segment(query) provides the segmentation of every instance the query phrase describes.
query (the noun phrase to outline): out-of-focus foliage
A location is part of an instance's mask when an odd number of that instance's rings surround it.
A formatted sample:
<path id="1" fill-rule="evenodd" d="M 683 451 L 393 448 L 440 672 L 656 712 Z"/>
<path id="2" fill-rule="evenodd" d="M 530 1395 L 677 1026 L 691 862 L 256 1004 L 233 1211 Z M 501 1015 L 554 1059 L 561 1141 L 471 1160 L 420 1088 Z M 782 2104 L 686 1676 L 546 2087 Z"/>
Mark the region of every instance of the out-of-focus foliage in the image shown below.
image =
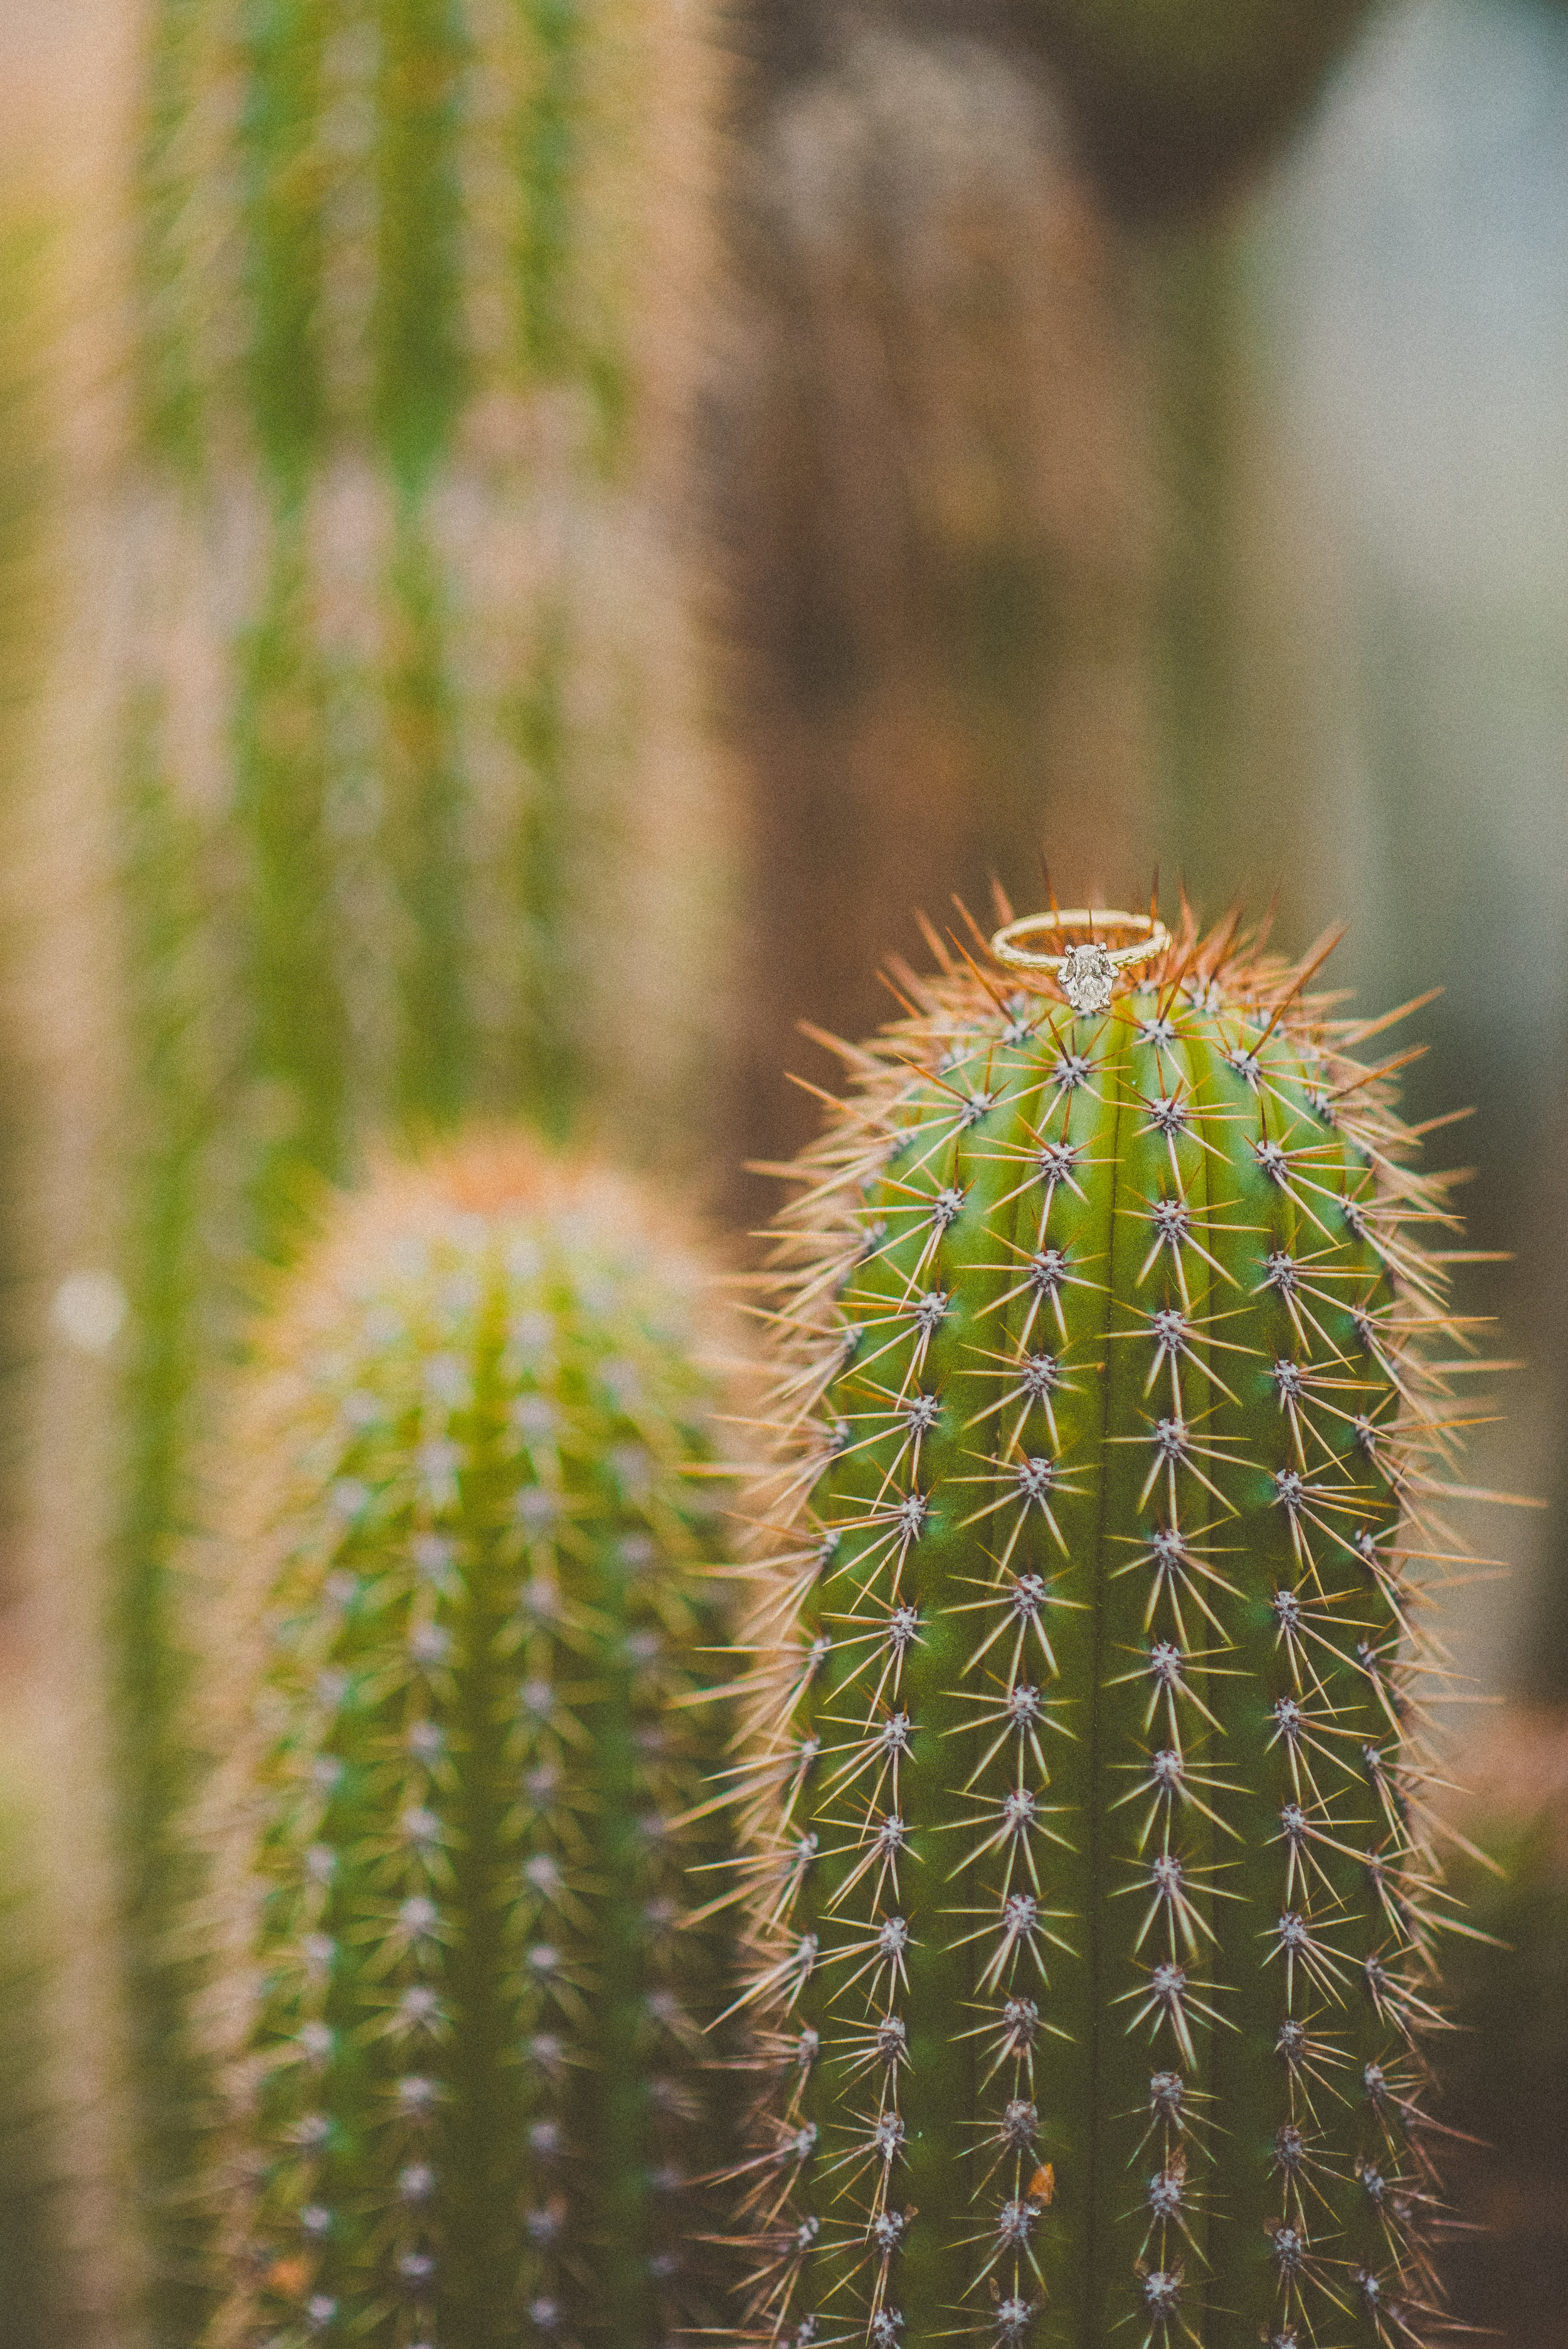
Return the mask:
<path id="1" fill-rule="evenodd" d="M 1477 1172 L 1464 1202 L 1473 1245 L 1512 1252 L 1512 1268 L 1460 1275 L 1460 1301 L 1504 1317 L 1486 1350 L 1527 1361 L 1530 1371 L 1498 1387 L 1499 1423 L 1476 1432 L 1472 1480 L 1552 1500 L 1551 1508 L 1508 1512 L 1494 1543 L 1512 1570 L 1507 1581 L 1452 1596 L 1449 1631 L 1461 1669 L 1548 1703 L 1568 1690 L 1568 1137 L 1564 1131 L 1568 903 L 1568 446 L 1561 404 L 1568 352 L 1568 16 L 1552 0 L 1415 0 L 1374 20 L 1331 97 L 1249 219 L 1250 341 L 1264 378 L 1264 456 L 1284 497 L 1274 562 L 1295 595 L 1300 725 L 1284 750 L 1299 752 L 1313 919 L 1350 916 L 1345 982 L 1388 1001 L 1442 987 L 1422 1023 L 1429 1051 L 1407 1081 L 1418 1120 L 1468 1102 L 1478 1112 L 1446 1146 Z M 1233 838 L 1231 872 L 1253 854 L 1255 814 Z M 1276 799 L 1278 768 L 1257 769 L 1258 802 Z"/>
<path id="2" fill-rule="evenodd" d="M 387 1 L 376 7 L 164 0 L 152 17 L 140 175 L 139 429 L 127 528 L 139 538 L 129 765 L 151 787 L 170 847 L 187 816 L 202 835 L 204 901 L 223 895 L 231 935 L 211 949 L 242 1115 L 268 1133 L 250 1182 L 263 1231 L 291 1161 L 340 1167 L 368 1122 L 449 1120 L 466 1104 L 518 1105 L 558 1129 L 613 1092 L 627 1123 L 690 1130 L 667 1096 L 706 1015 L 708 897 L 720 853 L 710 834 L 686 545 L 689 407 L 707 287 L 712 99 L 719 57 L 702 15 L 657 1 Z"/>

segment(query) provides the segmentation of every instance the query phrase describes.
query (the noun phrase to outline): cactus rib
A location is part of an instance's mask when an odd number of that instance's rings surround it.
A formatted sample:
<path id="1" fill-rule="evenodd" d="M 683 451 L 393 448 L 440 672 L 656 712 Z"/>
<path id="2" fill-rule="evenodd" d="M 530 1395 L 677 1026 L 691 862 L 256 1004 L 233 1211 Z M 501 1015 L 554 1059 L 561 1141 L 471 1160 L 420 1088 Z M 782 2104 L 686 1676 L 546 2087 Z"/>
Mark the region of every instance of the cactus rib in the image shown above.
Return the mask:
<path id="1" fill-rule="evenodd" d="M 347 1202 L 273 1320 L 237 1450 L 257 1476 L 211 1632 L 213 1666 L 231 1658 L 222 1732 L 234 1750 L 211 1822 L 225 1878 L 222 2014 L 237 2094 L 241 2180 L 217 2340 L 251 2344 L 344 2339 L 404 2349 L 600 2341 L 652 2345 L 714 2313 L 701 2177 L 720 2167 L 723 2140 L 704 2036 L 724 1977 L 719 1925 L 683 1930 L 719 1830 L 691 1813 L 719 1716 L 689 1702 L 713 1678 L 712 1510 L 702 1500 L 714 1385 L 692 1357 L 698 1268 L 624 1185 L 544 1168 L 531 1152 L 468 1153 Z"/>
<path id="2" fill-rule="evenodd" d="M 775 2341 L 911 2344 L 957 2336 L 1060 2349 L 1416 2343 L 1437 2296 L 1429 2249 L 1438 2190 L 1420 2102 L 1439 1909 L 1417 1730 L 1437 1654 L 1418 1616 L 1420 1563 L 1460 1547 L 1441 1515 L 1455 1430 L 1442 1262 L 1419 1243 L 1446 1216 L 1439 1183 L 1413 1172 L 1387 1078 L 1353 1063 L 1356 1031 L 1304 992 L 1306 974 L 1189 928 L 1146 979 L 1090 1018 L 960 961 L 908 988 L 909 1015 L 847 1059 L 852 1081 L 782 1219 L 780 1464 L 759 1655 L 751 1800 L 757 1961 L 749 1994 L 770 2079 L 752 2158 L 755 2322 Z"/>

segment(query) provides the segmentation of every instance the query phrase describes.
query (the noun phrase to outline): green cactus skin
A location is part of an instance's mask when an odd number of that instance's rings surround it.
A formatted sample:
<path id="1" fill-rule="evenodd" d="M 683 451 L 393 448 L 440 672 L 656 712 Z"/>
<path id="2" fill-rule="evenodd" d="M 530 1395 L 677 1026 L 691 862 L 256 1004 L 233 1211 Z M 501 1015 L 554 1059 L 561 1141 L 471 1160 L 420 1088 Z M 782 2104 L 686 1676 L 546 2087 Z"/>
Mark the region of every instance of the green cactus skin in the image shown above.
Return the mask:
<path id="1" fill-rule="evenodd" d="M 1418 1247 L 1441 1189 L 1407 1168 L 1410 1138 L 1295 971 L 1189 933 L 1143 980 L 1091 1017 L 961 961 L 906 989 L 911 1016 L 847 1058 L 855 1081 L 785 1215 L 784 1483 L 767 1512 L 782 1535 L 757 1673 L 765 1689 L 751 1862 L 768 1889 L 751 1997 L 787 2086 L 769 2091 L 754 2162 L 758 2324 L 773 2339 L 907 2348 L 957 2337 L 1042 2349 L 1412 2344 L 1435 2294 L 1426 2242 L 1436 2189 L 1418 2111 L 1421 2025 L 1433 2015 L 1431 1860 L 1411 1732 L 1425 1652 L 1413 1641 L 1408 1568 L 1457 1547 L 1439 1519 L 1449 1408 L 1441 1264 Z"/>
<path id="2" fill-rule="evenodd" d="M 724 1840 L 711 1816 L 691 1821 L 723 1709 L 691 1705 L 718 1669 L 712 1506 L 704 1497 L 716 1386 L 692 1350 L 705 1336 L 701 1264 L 623 1183 L 544 1165 L 531 1148 L 479 1147 L 344 1202 L 269 1321 L 232 1454 L 248 1489 L 226 1548 L 207 1669 L 227 1690 L 218 1732 L 234 1753 L 210 1820 L 224 1866 L 222 2006 L 239 2104 L 240 2178 L 216 2342 L 498 2349 L 509 2344 L 655 2344 L 715 2317 L 713 2217 L 696 2181 L 725 2160 L 712 2022 L 726 1977 L 723 1929 L 686 1923 Z"/>
<path id="3" fill-rule="evenodd" d="M 125 1204 L 119 1264 L 131 1304 L 122 1412 L 126 1475 L 106 1607 L 127 1978 L 128 2079 L 156 2338 L 180 2349 L 201 2329 L 200 2247 L 183 2186 L 204 2089 L 181 2054 L 191 1986 L 170 1930 L 191 1889 L 171 1821 L 191 1796 L 178 1556 L 198 1506 L 191 1464 L 211 1432 L 216 1378 L 242 1339 L 249 1266 L 286 1258 L 315 1184 L 354 1178 L 374 1140 L 450 1132 L 465 1115 L 525 1115 L 556 1137 L 591 1121 L 665 1163 L 701 1156 L 686 1079 L 707 1050 L 725 882 L 686 548 L 689 424 L 709 236 L 705 202 L 722 54 L 703 0 L 157 0 L 148 12 L 136 181 L 135 398 L 113 529 L 109 779 L 120 878 L 107 1195 Z"/>

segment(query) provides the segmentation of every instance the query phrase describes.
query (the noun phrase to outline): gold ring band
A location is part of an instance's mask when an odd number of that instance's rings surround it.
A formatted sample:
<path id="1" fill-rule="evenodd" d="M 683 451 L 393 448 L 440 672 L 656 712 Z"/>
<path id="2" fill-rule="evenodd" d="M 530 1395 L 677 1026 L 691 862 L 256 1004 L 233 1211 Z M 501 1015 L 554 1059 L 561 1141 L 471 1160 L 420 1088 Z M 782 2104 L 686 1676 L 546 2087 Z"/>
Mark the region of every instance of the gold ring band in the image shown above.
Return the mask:
<path id="1" fill-rule="evenodd" d="M 1078 908 L 1025 916 L 998 929 L 991 940 L 991 951 L 1003 964 L 1020 970 L 1047 971 L 1056 975 L 1068 1001 L 1079 1011 L 1101 1010 L 1109 1000 L 1116 974 L 1151 959 L 1170 945 L 1170 933 L 1158 917 L 1102 909 Z M 1019 941 L 1040 935 L 1064 936 L 1075 932 L 1088 935 L 1054 953 L 1032 952 Z M 1115 947 L 1108 943 L 1107 934 L 1134 932 L 1131 942 Z"/>

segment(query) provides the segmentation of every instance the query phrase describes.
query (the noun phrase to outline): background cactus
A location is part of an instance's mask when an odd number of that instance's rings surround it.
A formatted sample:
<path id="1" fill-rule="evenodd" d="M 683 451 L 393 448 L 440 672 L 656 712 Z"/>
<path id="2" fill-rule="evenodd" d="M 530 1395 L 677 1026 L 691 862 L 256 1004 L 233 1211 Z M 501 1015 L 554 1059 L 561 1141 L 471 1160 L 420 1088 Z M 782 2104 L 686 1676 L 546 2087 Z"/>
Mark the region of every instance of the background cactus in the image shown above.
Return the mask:
<path id="1" fill-rule="evenodd" d="M 721 443 L 720 495 L 733 547 L 726 616 L 740 652 L 732 706 L 760 883 L 746 929 L 748 1013 L 738 1030 L 742 1156 L 789 1156 L 810 1136 L 810 1102 L 779 1084 L 799 1020 L 860 1034 L 882 1016 L 875 973 L 888 951 L 916 951 L 911 908 L 1036 883 L 1038 845 L 1111 896 L 1138 885 L 1150 854 L 1216 900 L 1281 875 L 1289 916 L 1315 924 L 1303 848 L 1324 784 L 1305 750 L 1296 564 L 1280 550 L 1301 528 L 1274 478 L 1255 250 L 1231 195 L 1262 151 L 1300 121 L 1364 4 L 1148 5 L 1136 0 L 762 0 L 748 16 L 758 66 L 745 89 L 738 247 L 743 325 L 720 388 L 732 427 Z M 1263 767 L 1289 781 L 1261 797 L 1254 778 Z"/>
<path id="2" fill-rule="evenodd" d="M 164 0 L 150 24 L 140 175 L 139 378 L 129 502 L 142 542 L 128 703 L 139 722 L 140 761 L 171 809 L 227 819 L 205 847 L 235 927 L 218 953 L 246 1102 L 266 1128 L 249 1185 L 264 1212 L 290 1162 L 345 1165 L 367 1117 L 447 1121 L 475 1102 L 563 1128 L 614 1080 L 667 1136 L 676 1119 L 660 1088 L 693 1045 L 717 848 L 695 853 L 691 823 L 711 784 L 684 544 L 717 62 L 707 13 L 649 0 L 498 6 L 486 0 L 340 0 L 322 8 Z M 620 948 L 637 997 L 667 1007 L 659 1039 L 633 1050 L 609 1011 Z"/>
<path id="3" fill-rule="evenodd" d="M 49 530 L 58 503 L 58 455 L 47 407 L 43 356 L 57 324 L 52 225 L 23 208 L 10 168 L 0 186 L 0 842 L 4 842 L 5 921 L 0 941 L 0 1389 L 5 1403 L 0 1449 L 0 2295 L 5 2340 L 19 2349 L 57 2349 L 77 2340 L 77 2267 L 66 2250 L 62 2185 L 70 2155 L 56 2040 L 63 2014 L 57 1982 L 59 1909 L 47 1891 L 27 1662 L 33 1638 L 22 1530 L 26 1521 L 25 1383 L 36 1358 L 38 1334 L 32 1259 L 40 1205 L 38 1171 L 29 1159 L 37 1123 L 35 1040 L 29 1033 L 25 940 L 36 926 L 37 843 L 29 820 L 30 782 L 37 765 L 44 684 L 58 622 Z"/>
<path id="4" fill-rule="evenodd" d="M 810 1133 L 810 1102 L 780 1083 L 801 1019 L 859 1033 L 883 1009 L 874 973 L 891 947 L 916 948 L 910 908 L 944 906 L 950 887 L 983 891 L 990 871 L 1022 887 L 1037 874 L 1039 838 L 1108 885 L 1142 854 L 1155 815 L 1151 648 L 1160 514 L 1151 482 L 1140 306 L 1119 236 L 1075 156 L 1051 75 L 971 26 L 960 36 L 908 10 L 823 12 L 765 7 L 758 16 L 775 39 L 749 96 L 741 245 L 746 328 L 724 388 L 736 418 L 723 488 L 737 560 L 727 618 L 740 648 L 734 710 L 750 782 L 758 873 L 739 1059 L 745 1155 L 789 1155 Z"/>
<path id="5" fill-rule="evenodd" d="M 781 2074 L 756 2153 L 758 2313 L 778 2339 L 921 2344 L 956 2334 L 1059 2348 L 1416 2342 L 1429 2309 L 1435 2186 L 1420 2106 L 1437 1916 L 1417 1730 L 1427 1670 L 1409 1572 L 1459 1547 L 1442 1524 L 1454 1363 L 1439 1258 L 1418 1245 L 1445 1218 L 1439 1185 L 1413 1174 L 1387 1081 L 1346 1056 L 1384 1024 L 1327 1026 L 1299 970 L 1236 947 L 1233 923 L 1204 943 L 1189 931 L 1140 982 L 1090 1016 L 963 957 L 904 989 L 910 1015 L 849 1060 L 853 1090 L 797 1174 L 806 1190 L 784 1219 L 787 1431 L 770 1629 L 764 1623 L 755 1863 L 768 1889 L 754 1996 Z"/>
<path id="6" fill-rule="evenodd" d="M 119 1268 L 129 1297 L 122 1496 L 107 1602 L 138 2178 L 152 2197 L 154 2326 L 178 2342 L 198 2323 L 177 2209 L 198 2076 L 172 1922 L 190 1889 L 173 1819 L 191 1792 L 177 1557 L 192 1515 L 191 1461 L 211 1430 L 211 1373 L 238 1343 L 249 1264 L 286 1255 L 304 1188 L 356 1172 L 368 1137 L 443 1129 L 466 1110 L 527 1113 L 552 1133 L 618 1121 L 627 1153 L 670 1156 L 698 1146 L 681 1079 L 710 1021 L 726 841 L 705 743 L 685 509 L 717 64 L 707 10 L 665 0 L 338 0 L 160 1 L 148 14 L 139 160 L 136 392 L 91 593 L 105 595 L 119 958 L 110 1032 L 102 1182 L 120 1225 Z"/>
<path id="7" fill-rule="evenodd" d="M 687 1929 L 720 1835 L 689 1820 L 722 1714 L 690 1705 L 717 1666 L 710 1463 L 714 1335 L 701 1263 L 625 1184 L 543 1164 L 530 1148 L 472 1148 L 341 1203 L 270 1320 L 234 1448 L 242 1510 L 222 1548 L 207 1669 L 226 1697 L 214 1730 L 233 1753 L 214 1812 L 227 1952 L 217 1992 L 241 2101 L 242 2169 L 219 2341 L 334 2339 L 486 2349 L 514 2342 L 662 2344 L 676 2326 L 712 2322 L 715 2261 L 698 2177 L 724 2166 L 717 2040 L 704 2041 L 727 1978 L 718 1927 Z"/>

